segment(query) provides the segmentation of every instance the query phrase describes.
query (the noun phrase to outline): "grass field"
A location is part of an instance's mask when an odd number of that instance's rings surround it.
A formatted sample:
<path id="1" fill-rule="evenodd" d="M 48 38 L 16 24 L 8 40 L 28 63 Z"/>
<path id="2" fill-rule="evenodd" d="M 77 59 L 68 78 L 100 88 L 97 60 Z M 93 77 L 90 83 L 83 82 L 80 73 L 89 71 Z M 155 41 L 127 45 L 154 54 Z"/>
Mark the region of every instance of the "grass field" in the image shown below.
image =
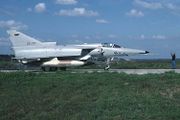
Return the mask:
<path id="1" fill-rule="evenodd" d="M 154 74 L 142 75 L 132 75 L 113 73 L 89 73 L 85 74 L 77 73 L 60 72 L 54 73 L 30 73 L 19 72 L 15 73 L 0 73 L 0 120 L 52 120 L 56 119 L 59 120 L 128 120 L 180 120 L 180 75 L 172 72 L 159 75 Z"/>

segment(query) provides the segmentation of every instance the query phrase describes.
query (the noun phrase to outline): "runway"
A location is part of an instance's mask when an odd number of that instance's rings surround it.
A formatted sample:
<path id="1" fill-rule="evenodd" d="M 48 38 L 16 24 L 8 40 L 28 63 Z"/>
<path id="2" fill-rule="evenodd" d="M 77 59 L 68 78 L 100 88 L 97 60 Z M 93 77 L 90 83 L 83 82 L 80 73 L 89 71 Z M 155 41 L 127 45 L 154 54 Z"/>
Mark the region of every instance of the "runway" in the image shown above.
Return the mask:
<path id="1" fill-rule="evenodd" d="M 101 73 L 107 72 L 112 73 L 119 73 L 134 74 L 142 75 L 147 74 L 162 74 L 167 72 L 171 72 L 180 73 L 180 69 L 111 69 L 107 71 L 108 70 L 98 69 L 69 69 L 65 72 L 76 73 L 96 73 L 94 72 Z M 36 70 L 0 70 L 0 72 L 5 72 L 9 73 L 14 72 L 20 72 L 18 71 L 25 72 L 42 72 L 44 71 Z M 51 73 L 49 72 L 44 72 L 47 73 Z M 59 72 L 61 72 L 60 70 Z"/>
<path id="2" fill-rule="evenodd" d="M 107 71 L 102 69 L 77 69 L 74 71 L 71 72 L 74 73 L 92 73 L 96 72 L 100 73 L 104 72 L 115 73 L 119 73 L 134 74 L 142 75 L 145 74 L 161 74 L 167 72 L 171 72 L 180 73 L 180 69 L 111 69 Z"/>

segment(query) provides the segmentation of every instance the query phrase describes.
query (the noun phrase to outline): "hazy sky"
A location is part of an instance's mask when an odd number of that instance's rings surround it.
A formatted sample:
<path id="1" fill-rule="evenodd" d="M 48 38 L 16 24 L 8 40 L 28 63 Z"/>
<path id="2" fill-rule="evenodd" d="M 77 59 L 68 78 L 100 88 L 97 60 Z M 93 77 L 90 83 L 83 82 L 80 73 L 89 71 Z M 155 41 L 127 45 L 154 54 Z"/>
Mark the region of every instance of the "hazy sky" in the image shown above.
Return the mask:
<path id="1" fill-rule="evenodd" d="M 39 39 L 43 41 L 56 41 L 60 44 L 75 44 L 84 43 L 112 42 L 127 47 L 148 50 L 157 55 L 149 57 L 154 58 L 165 58 L 170 57 L 170 52 L 176 52 L 177 56 L 180 56 L 180 0 L 0 0 L 0 54 L 5 54 L 10 53 L 10 43 L 8 39 L 8 35 L 6 33 L 6 29 L 16 29 L 29 35 Z"/>

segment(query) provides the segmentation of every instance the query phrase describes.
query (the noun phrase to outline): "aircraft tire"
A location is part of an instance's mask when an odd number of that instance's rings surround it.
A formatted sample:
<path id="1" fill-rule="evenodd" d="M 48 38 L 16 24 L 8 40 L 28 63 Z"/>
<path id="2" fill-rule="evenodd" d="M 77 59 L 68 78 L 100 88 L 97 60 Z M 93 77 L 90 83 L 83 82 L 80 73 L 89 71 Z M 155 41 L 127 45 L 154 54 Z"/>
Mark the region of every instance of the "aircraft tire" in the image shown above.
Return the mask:
<path id="1" fill-rule="evenodd" d="M 108 66 L 107 66 L 103 69 L 108 71 L 110 68 L 109 64 Z"/>
<path id="2" fill-rule="evenodd" d="M 50 71 L 50 67 L 41 67 L 42 70 L 46 72 L 49 72 Z"/>
<path id="3" fill-rule="evenodd" d="M 57 71 L 57 67 L 50 67 L 50 71 Z"/>
<path id="4" fill-rule="evenodd" d="M 41 67 L 41 70 L 44 71 L 45 71 L 45 67 Z"/>
<path id="5" fill-rule="evenodd" d="M 42 70 L 46 72 L 55 71 L 59 70 L 58 69 L 57 67 L 41 67 Z"/>
<path id="6" fill-rule="evenodd" d="M 66 67 L 60 67 L 60 70 L 65 71 L 66 71 Z"/>

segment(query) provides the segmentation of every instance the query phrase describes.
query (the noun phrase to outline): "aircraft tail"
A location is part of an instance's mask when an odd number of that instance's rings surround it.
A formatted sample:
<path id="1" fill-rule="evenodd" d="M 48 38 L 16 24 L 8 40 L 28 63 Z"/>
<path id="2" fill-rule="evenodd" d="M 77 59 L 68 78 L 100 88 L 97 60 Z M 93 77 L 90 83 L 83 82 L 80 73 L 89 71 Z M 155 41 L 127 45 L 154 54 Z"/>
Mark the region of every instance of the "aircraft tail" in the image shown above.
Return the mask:
<path id="1" fill-rule="evenodd" d="M 17 48 L 31 46 L 41 46 L 42 44 L 43 43 L 37 40 L 22 33 L 18 31 L 14 30 L 8 30 L 7 32 L 10 36 L 10 40 L 12 44 L 13 48 Z"/>

